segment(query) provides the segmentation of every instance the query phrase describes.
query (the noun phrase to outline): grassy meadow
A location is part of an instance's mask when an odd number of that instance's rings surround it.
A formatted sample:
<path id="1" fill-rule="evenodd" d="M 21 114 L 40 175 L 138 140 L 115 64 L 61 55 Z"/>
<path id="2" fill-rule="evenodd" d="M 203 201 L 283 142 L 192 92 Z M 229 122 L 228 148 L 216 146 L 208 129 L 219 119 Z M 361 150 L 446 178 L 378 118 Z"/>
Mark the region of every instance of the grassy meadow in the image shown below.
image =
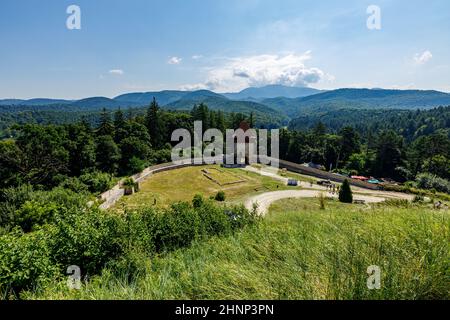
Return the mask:
<path id="1" fill-rule="evenodd" d="M 275 190 L 282 190 L 288 188 L 281 183 L 269 177 L 264 177 L 258 174 L 239 169 L 223 169 L 218 165 L 213 165 L 209 166 L 202 166 L 188 167 L 171 171 L 167 171 L 155 174 L 150 178 L 142 182 L 139 192 L 129 197 L 125 197 L 114 206 L 118 209 L 125 208 L 137 208 L 147 205 L 156 203 L 156 205 L 164 207 L 178 201 L 190 201 L 195 194 L 201 194 L 207 198 L 214 196 L 219 191 L 224 191 L 226 195 L 226 199 L 228 203 L 236 203 L 253 194 Z M 207 170 L 211 176 L 219 183 L 214 182 L 205 176 L 202 170 Z"/>
<path id="2" fill-rule="evenodd" d="M 118 271 L 113 268 L 105 268 L 101 275 L 92 278 L 84 284 L 81 290 L 68 290 L 65 280 L 48 286 L 41 290 L 29 291 L 22 296 L 29 299 L 450 299 L 450 272 L 449 265 L 450 221 L 448 211 L 438 211 L 419 205 L 405 204 L 404 208 L 391 204 L 382 204 L 371 206 L 342 204 L 332 200 L 326 200 L 325 209 L 321 209 L 318 199 L 288 199 L 273 204 L 269 215 L 258 223 L 226 236 L 211 237 L 205 240 L 194 241 L 190 247 L 150 257 L 138 254 L 131 255 L 134 265 L 139 266 L 133 274 Z M 367 269 L 371 264 L 381 267 L 381 289 L 369 290 L 366 284 L 368 276 Z"/>

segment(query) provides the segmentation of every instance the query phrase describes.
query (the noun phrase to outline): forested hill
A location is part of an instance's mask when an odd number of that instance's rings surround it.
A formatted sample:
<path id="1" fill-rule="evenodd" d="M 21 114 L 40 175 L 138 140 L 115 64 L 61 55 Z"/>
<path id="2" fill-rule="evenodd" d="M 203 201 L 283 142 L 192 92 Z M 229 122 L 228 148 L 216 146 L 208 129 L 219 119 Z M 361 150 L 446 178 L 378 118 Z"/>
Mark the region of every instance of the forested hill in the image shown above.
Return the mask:
<path id="1" fill-rule="evenodd" d="M 302 115 L 341 109 L 429 109 L 434 107 L 450 105 L 450 94 L 437 91 L 409 90 L 360 89 L 338 89 L 301 98 L 290 99 L 285 97 L 279 98 L 265 99 L 261 103 L 280 111 L 292 118 Z"/>
<path id="2" fill-rule="evenodd" d="M 252 95 L 259 97 L 284 93 L 289 96 L 311 94 L 305 97 L 295 98 L 284 97 L 261 99 L 263 98 L 252 98 L 245 101 L 228 99 L 224 94 L 218 94 L 208 90 L 190 91 L 169 90 L 157 92 L 131 93 L 121 95 L 112 99 L 104 97 L 94 97 L 78 100 L 44 99 L 18 100 L 14 99 L 0 100 L 0 137 L 5 135 L 5 129 L 16 123 L 62 124 L 80 120 L 82 116 L 90 117 L 94 123 L 103 108 L 112 110 L 133 108 L 138 113 L 143 113 L 154 96 L 163 110 L 188 111 L 203 102 L 212 110 L 218 110 L 228 113 L 241 113 L 247 115 L 253 114 L 258 126 L 270 128 L 285 126 L 292 118 L 291 128 L 309 128 L 320 120 L 333 130 L 346 124 L 361 128 L 360 132 L 367 126 L 367 122 L 376 122 L 383 127 L 385 121 L 394 124 L 400 129 L 410 132 L 419 130 L 434 131 L 428 124 L 414 125 L 407 122 L 395 122 L 396 115 L 404 115 L 408 110 L 427 109 L 450 105 L 450 94 L 436 91 L 367 89 L 341 89 L 323 92 L 310 88 L 288 88 L 280 86 L 270 86 L 261 88 L 249 88 L 237 94 L 241 97 Z M 438 119 L 432 123 L 440 122 L 437 127 L 448 128 L 448 124 Z"/>
<path id="3" fill-rule="evenodd" d="M 287 125 L 289 117 L 265 105 L 256 102 L 231 100 L 222 95 L 207 90 L 191 91 L 168 91 L 124 94 L 113 99 L 102 97 L 93 97 L 74 101 L 46 99 L 18 100 L 0 100 L 0 130 L 13 122 L 24 123 L 54 123 L 58 124 L 70 122 L 70 118 L 80 120 L 81 113 L 91 114 L 98 113 L 104 108 L 111 110 L 134 108 L 139 112 L 148 106 L 154 97 L 164 110 L 177 110 L 190 111 L 196 105 L 202 103 L 207 104 L 211 110 L 219 110 L 228 113 L 244 113 L 248 115 L 253 114 L 257 123 L 262 126 L 272 128 Z M 45 102 L 39 106 L 38 101 Z"/>
<path id="4" fill-rule="evenodd" d="M 440 107 L 429 110 L 387 110 L 383 109 L 371 110 L 366 110 L 344 109 L 330 111 L 325 113 L 304 115 L 292 120 L 289 125 L 290 129 L 305 131 L 314 127 L 319 123 L 323 123 L 330 131 L 337 132 L 344 127 L 351 126 L 364 135 L 370 132 L 377 132 L 383 129 L 391 129 L 405 137 L 408 141 L 420 136 L 431 134 L 440 129 L 446 130 L 450 138 L 450 106 L 445 107 Z"/>

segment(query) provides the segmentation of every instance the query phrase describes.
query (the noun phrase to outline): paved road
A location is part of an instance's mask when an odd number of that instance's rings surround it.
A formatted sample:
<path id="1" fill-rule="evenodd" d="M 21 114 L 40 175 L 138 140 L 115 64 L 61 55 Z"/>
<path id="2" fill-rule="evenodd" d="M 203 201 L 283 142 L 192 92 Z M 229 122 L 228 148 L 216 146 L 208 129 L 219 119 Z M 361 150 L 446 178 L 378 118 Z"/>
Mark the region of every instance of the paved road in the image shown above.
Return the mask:
<path id="1" fill-rule="evenodd" d="M 317 197 L 322 193 L 324 196 L 337 198 L 339 195 L 327 192 L 326 188 L 321 186 L 315 185 L 311 187 L 309 183 L 302 183 L 307 187 L 311 189 L 295 190 L 289 190 L 268 192 L 251 197 L 246 200 L 244 204 L 247 209 L 252 210 L 254 202 L 258 205 L 258 212 L 260 215 L 264 215 L 268 213 L 271 204 L 276 201 L 288 198 L 312 198 Z M 415 196 L 396 192 L 391 192 L 365 189 L 356 187 L 352 187 L 354 200 L 362 200 L 368 203 L 377 203 L 382 202 L 388 199 L 401 199 L 412 200 Z M 287 178 L 283 177 L 272 171 L 261 170 L 251 167 L 247 167 L 245 170 L 257 173 L 262 175 L 271 177 L 280 181 L 287 183 Z"/>

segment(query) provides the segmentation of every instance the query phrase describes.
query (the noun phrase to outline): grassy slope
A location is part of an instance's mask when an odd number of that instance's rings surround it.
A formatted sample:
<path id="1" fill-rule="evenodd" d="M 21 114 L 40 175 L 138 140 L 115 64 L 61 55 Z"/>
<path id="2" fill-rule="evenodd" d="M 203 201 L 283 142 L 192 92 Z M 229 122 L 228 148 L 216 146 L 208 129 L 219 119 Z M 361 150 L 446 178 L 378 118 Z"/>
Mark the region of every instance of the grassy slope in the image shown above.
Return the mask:
<path id="1" fill-rule="evenodd" d="M 165 206 L 175 201 L 191 201 L 196 192 L 202 194 L 206 197 L 212 196 L 222 189 L 225 192 L 228 202 L 236 202 L 252 194 L 273 190 L 277 190 L 277 184 L 280 190 L 287 188 L 281 183 L 267 177 L 263 177 L 257 174 L 238 169 L 221 169 L 218 165 L 212 166 L 189 167 L 176 170 L 163 172 L 156 174 L 142 183 L 139 192 L 132 196 L 123 198 L 116 206 L 118 208 L 126 207 L 131 208 L 153 204 L 156 197 L 157 205 Z M 209 170 L 216 180 L 223 183 L 240 180 L 241 178 L 247 182 L 222 186 L 210 180 L 203 175 L 202 169 L 214 168 L 223 171 L 213 170 Z"/>
<path id="2" fill-rule="evenodd" d="M 303 199 L 299 200 L 284 200 L 273 205 L 270 215 L 259 225 L 225 238 L 212 238 L 205 242 L 194 243 L 192 247 L 152 259 L 138 257 L 142 271 L 131 282 L 128 275 L 114 275 L 109 271 L 105 271 L 102 277 L 95 278 L 80 291 L 68 291 L 64 281 L 47 289 L 45 293 L 24 296 L 28 298 L 40 298 L 63 299 L 71 298 L 92 299 L 360 299 L 375 298 L 396 299 L 449 298 L 449 262 L 450 222 L 448 212 L 440 212 L 418 207 L 400 208 L 385 206 L 372 207 L 346 205 L 328 200 L 325 210 L 320 210 L 317 200 Z M 368 265 L 380 265 L 382 272 L 382 285 L 380 290 L 368 290 L 366 286 Z"/>

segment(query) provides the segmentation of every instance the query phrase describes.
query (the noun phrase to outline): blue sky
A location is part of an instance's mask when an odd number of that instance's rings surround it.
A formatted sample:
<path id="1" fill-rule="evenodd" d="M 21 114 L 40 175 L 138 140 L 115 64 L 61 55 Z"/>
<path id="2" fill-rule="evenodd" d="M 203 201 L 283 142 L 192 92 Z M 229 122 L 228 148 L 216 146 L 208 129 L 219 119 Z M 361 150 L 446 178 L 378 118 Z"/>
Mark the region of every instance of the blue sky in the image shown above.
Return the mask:
<path id="1" fill-rule="evenodd" d="M 125 92 L 146 91 L 166 89 L 210 89 L 220 92 L 240 90 L 247 86 L 259 86 L 267 84 L 303 85 L 328 89 L 343 87 L 367 87 L 435 89 L 450 92 L 450 4 L 448 0 L 413 1 L 361 0 L 330 1 L 267 0 L 63 0 L 0 0 L 0 98 L 26 98 L 37 97 L 78 98 L 90 96 L 115 96 Z M 67 7 L 73 4 L 81 8 L 81 30 L 67 30 Z M 368 6 L 373 4 L 381 8 L 381 30 L 369 30 L 366 25 Z"/>

